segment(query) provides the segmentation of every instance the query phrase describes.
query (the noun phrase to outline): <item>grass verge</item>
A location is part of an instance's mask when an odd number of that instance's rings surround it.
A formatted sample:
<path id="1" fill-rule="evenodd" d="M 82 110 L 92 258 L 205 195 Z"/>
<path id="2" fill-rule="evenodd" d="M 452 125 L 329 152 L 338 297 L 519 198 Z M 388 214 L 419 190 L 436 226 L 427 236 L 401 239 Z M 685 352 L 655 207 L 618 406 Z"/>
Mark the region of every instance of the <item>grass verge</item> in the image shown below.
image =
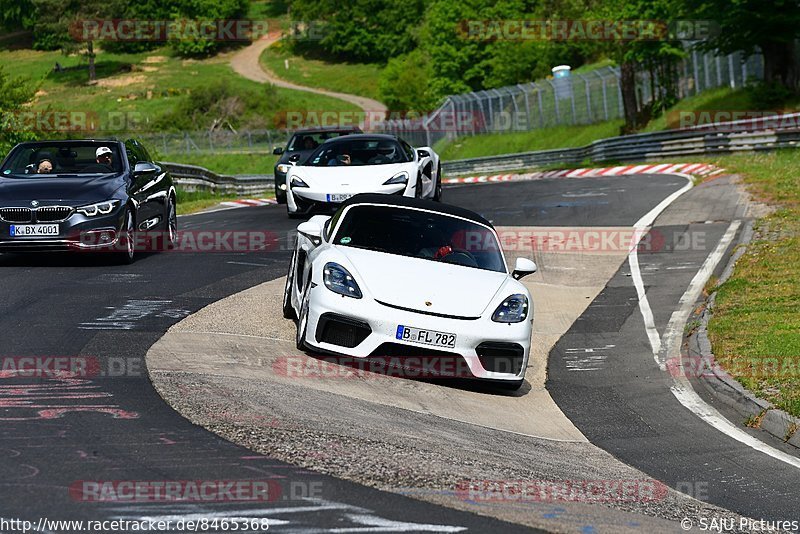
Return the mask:
<path id="1" fill-rule="evenodd" d="M 188 191 L 178 188 L 177 193 L 177 211 L 178 215 L 184 215 L 201 211 L 215 206 L 222 202 L 244 198 L 270 198 L 274 197 L 274 192 L 266 192 L 262 194 L 243 197 L 235 194 L 218 194 L 211 191 L 199 190 L 201 191 Z"/>
<path id="2" fill-rule="evenodd" d="M 170 162 L 201 166 L 221 175 L 252 174 L 272 174 L 277 157 L 270 153 L 231 153 L 199 154 L 194 153 L 190 154 L 166 154 L 162 159 Z"/>
<path id="3" fill-rule="evenodd" d="M 734 155 L 715 159 L 716 164 L 740 175 L 754 197 L 777 207 L 774 213 L 757 221 L 753 240 L 737 263 L 731 277 L 717 288 L 716 304 L 709 325 L 709 334 L 715 356 L 722 366 L 745 387 L 794 416 L 800 416 L 800 150 L 790 149 L 771 153 Z"/>
<path id="4" fill-rule="evenodd" d="M 378 100 L 378 82 L 383 66 L 376 64 L 348 63 L 332 63 L 321 60 L 294 55 L 282 49 L 279 43 L 263 51 L 260 59 L 261 64 L 283 79 L 301 85 L 362 96 Z M 290 68 L 286 69 L 287 61 Z M 338 108 L 322 108 L 326 109 L 340 109 Z"/>
<path id="5" fill-rule="evenodd" d="M 611 121 L 591 125 L 577 126 L 561 126 L 530 131 L 496 134 L 486 134 L 460 138 L 450 142 L 441 141 L 433 147 L 445 160 L 469 158 L 529 151 L 583 146 L 596 140 L 618 135 L 622 125 L 622 121 Z"/>

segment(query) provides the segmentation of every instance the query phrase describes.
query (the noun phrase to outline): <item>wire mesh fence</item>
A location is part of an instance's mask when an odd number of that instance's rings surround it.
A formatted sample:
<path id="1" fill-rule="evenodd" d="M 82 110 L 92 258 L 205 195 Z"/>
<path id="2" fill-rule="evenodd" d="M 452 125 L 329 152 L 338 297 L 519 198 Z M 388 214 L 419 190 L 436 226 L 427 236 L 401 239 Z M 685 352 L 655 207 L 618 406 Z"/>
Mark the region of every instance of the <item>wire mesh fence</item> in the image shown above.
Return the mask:
<path id="1" fill-rule="evenodd" d="M 441 140 L 486 133 L 527 131 L 561 125 L 585 125 L 622 118 L 624 113 L 620 83 L 620 70 L 616 67 L 604 67 L 586 72 L 573 72 L 570 76 L 451 96 L 436 110 L 425 117 L 412 120 L 388 120 L 383 125 L 382 131 L 402 136 L 413 144 L 431 146 Z M 721 56 L 694 50 L 678 65 L 676 94 L 680 98 L 685 98 L 713 88 L 723 87 L 740 88 L 753 79 L 763 79 L 763 61 L 760 55 L 745 56 L 741 53 Z M 666 89 L 656 77 L 651 79 L 649 72 L 642 72 L 637 79 L 637 103 L 640 109 L 665 93 Z"/>
<path id="2" fill-rule="evenodd" d="M 371 123 L 369 129 L 401 136 L 415 146 L 433 146 L 439 141 L 480 134 L 528 131 L 563 125 L 585 125 L 620 119 L 624 116 L 619 68 L 608 66 L 585 72 L 576 71 L 566 77 L 546 79 L 528 83 L 451 96 L 434 112 L 412 119 L 394 119 Z M 244 131 L 216 130 L 204 132 L 149 133 L 139 135 L 163 157 L 173 154 L 236 153 L 270 153 L 275 146 L 285 146 L 292 132 L 284 130 L 252 130 Z M 677 65 L 676 96 L 683 99 L 710 89 L 722 87 L 740 88 L 753 80 L 763 79 L 763 58 L 759 55 L 744 56 L 741 52 L 723 56 L 693 50 Z M 665 84 L 645 71 L 638 74 L 636 96 L 639 109 L 666 94 Z"/>

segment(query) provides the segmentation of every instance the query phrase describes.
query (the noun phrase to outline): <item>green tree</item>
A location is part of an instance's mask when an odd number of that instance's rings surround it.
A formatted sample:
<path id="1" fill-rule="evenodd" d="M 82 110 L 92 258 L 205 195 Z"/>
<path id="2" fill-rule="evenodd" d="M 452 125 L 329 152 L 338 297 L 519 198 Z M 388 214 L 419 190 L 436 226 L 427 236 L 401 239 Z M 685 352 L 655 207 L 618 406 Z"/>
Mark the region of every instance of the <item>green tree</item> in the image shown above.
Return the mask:
<path id="1" fill-rule="evenodd" d="M 698 18 L 715 20 L 719 23 L 719 32 L 703 46 L 708 49 L 715 49 L 723 53 L 729 53 L 741 50 L 752 54 L 758 47 L 763 55 L 765 81 L 769 84 L 779 84 L 793 91 L 800 89 L 800 72 L 798 68 L 797 41 L 800 36 L 800 3 L 794 0 L 683 0 L 685 9 Z"/>
<path id="2" fill-rule="evenodd" d="M 656 21 L 655 32 L 649 35 L 642 33 L 630 38 L 626 37 L 592 43 L 595 51 L 613 59 L 620 65 L 620 82 L 625 118 L 623 133 L 632 133 L 646 124 L 650 118 L 675 102 L 677 85 L 677 64 L 685 54 L 683 45 L 676 37 L 662 30 L 669 27 L 671 22 L 685 15 L 681 7 L 682 0 L 604 0 L 591 6 L 588 11 L 591 17 L 610 22 L 619 21 Z M 658 77 L 661 90 L 653 89 L 654 100 L 647 106 L 642 105 L 637 96 L 637 84 L 644 71 L 649 71 L 651 83 Z"/>
<path id="3" fill-rule="evenodd" d="M 35 43 L 40 47 L 51 48 L 61 48 L 64 53 L 83 53 L 88 60 L 88 74 L 90 83 L 96 81 L 94 38 L 91 32 L 84 31 L 86 21 L 106 20 L 119 17 L 124 11 L 122 0 L 32 0 L 37 17 L 33 27 Z"/>
<path id="4" fill-rule="evenodd" d="M 26 121 L 20 119 L 20 114 L 24 109 L 25 104 L 31 101 L 37 88 L 27 80 L 10 78 L 0 65 L 0 159 L 5 156 L 9 149 L 19 142 L 35 139 L 35 134 L 24 126 Z"/>
<path id="5" fill-rule="evenodd" d="M 415 47 L 417 29 L 424 14 L 425 2 L 421 0 L 388 1 L 382 0 L 352 0 L 346 3 L 339 0 L 296 0 L 291 3 L 291 15 L 297 29 L 307 28 L 306 33 L 300 33 L 301 39 L 292 40 L 294 52 L 312 55 L 321 51 L 335 59 L 365 62 L 384 62 L 391 58 L 410 51 Z"/>

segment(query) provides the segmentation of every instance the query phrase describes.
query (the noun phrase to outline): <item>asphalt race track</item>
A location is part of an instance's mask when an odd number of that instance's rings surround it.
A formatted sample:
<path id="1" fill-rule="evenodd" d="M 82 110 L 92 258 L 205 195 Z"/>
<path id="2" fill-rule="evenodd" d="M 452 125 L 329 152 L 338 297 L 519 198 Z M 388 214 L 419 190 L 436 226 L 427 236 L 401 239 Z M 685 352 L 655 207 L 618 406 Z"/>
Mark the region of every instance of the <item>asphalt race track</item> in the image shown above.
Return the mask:
<path id="1" fill-rule="evenodd" d="M 257 251 L 143 253 L 132 266 L 112 266 L 100 255 L 0 256 L 3 283 L 0 292 L 0 358 L 16 362 L 25 357 L 87 358 L 99 372 L 73 379 L 2 376 L 0 383 L 0 485 L 4 497 L 0 517 L 28 519 L 73 519 L 235 517 L 270 518 L 271 530 L 290 532 L 365 531 L 398 532 L 516 532 L 530 529 L 324 476 L 252 453 L 188 422 L 167 406 L 150 384 L 143 360 L 147 351 L 174 323 L 215 301 L 285 274 L 291 233 L 298 221 L 288 221 L 284 206 L 266 206 L 206 213 L 180 219 L 182 232 L 269 232 L 268 247 Z M 551 353 L 548 387 L 559 406 L 589 440 L 625 462 L 681 491 L 748 517 L 796 520 L 798 470 L 730 439 L 685 409 L 670 392 L 671 378 L 656 366 L 639 310 L 627 262 Z M 446 188 L 445 200 L 480 212 L 496 225 L 600 227 L 629 226 L 687 182 L 679 176 L 648 176 L 566 179 Z M 668 245 L 639 259 L 658 331 L 663 333 L 685 289 L 737 213 L 734 198 L 726 204 L 706 184 L 681 196 L 655 223 L 665 236 L 702 230 L 705 244 L 688 250 Z M 150 502 L 93 502 L 75 488 L 87 481 L 173 481 L 241 479 L 278 481 L 283 489 L 265 501 L 169 504 Z M 582 372 L 575 372 L 575 351 L 614 347 Z M 686 213 L 708 213 L 688 220 Z M 789 450 L 775 439 L 769 445 Z"/>

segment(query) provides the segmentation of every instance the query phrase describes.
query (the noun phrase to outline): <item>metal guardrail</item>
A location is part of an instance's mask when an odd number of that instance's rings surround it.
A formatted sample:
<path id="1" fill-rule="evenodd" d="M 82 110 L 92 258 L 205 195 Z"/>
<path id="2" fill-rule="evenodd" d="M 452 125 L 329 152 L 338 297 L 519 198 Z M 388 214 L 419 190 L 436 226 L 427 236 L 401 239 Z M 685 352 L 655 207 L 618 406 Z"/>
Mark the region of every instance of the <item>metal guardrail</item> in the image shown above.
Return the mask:
<path id="1" fill-rule="evenodd" d="M 587 161 L 596 162 L 621 162 L 644 161 L 681 156 L 701 156 L 748 151 L 756 151 L 800 147 L 800 113 L 778 115 L 776 119 L 766 118 L 750 119 L 656 132 L 623 136 L 599 140 L 582 147 L 483 157 L 443 162 L 442 169 L 445 174 L 468 174 L 484 172 L 492 172 L 562 165 L 580 165 Z"/>
<path id="2" fill-rule="evenodd" d="M 203 167 L 169 162 L 163 162 L 172 175 L 176 184 L 186 190 L 209 190 L 220 193 L 227 194 L 249 195 L 261 193 L 274 187 L 274 175 L 220 175 Z"/>
<path id="3" fill-rule="evenodd" d="M 644 161 L 682 156 L 700 156 L 747 151 L 757 151 L 796 147 L 800 146 L 800 113 L 794 113 L 767 117 L 712 124 L 687 128 L 615 137 L 599 140 L 582 147 L 528 152 L 449 161 L 442 162 L 443 174 L 450 175 L 497 172 L 530 168 L 553 167 L 561 165 L 580 165 L 586 162 L 621 162 Z M 164 163 L 169 169 L 178 184 L 188 189 L 208 189 L 225 193 L 235 193 L 244 195 L 260 193 L 273 187 L 275 178 L 271 175 L 250 175 L 222 176 L 202 167 L 173 163 Z"/>

